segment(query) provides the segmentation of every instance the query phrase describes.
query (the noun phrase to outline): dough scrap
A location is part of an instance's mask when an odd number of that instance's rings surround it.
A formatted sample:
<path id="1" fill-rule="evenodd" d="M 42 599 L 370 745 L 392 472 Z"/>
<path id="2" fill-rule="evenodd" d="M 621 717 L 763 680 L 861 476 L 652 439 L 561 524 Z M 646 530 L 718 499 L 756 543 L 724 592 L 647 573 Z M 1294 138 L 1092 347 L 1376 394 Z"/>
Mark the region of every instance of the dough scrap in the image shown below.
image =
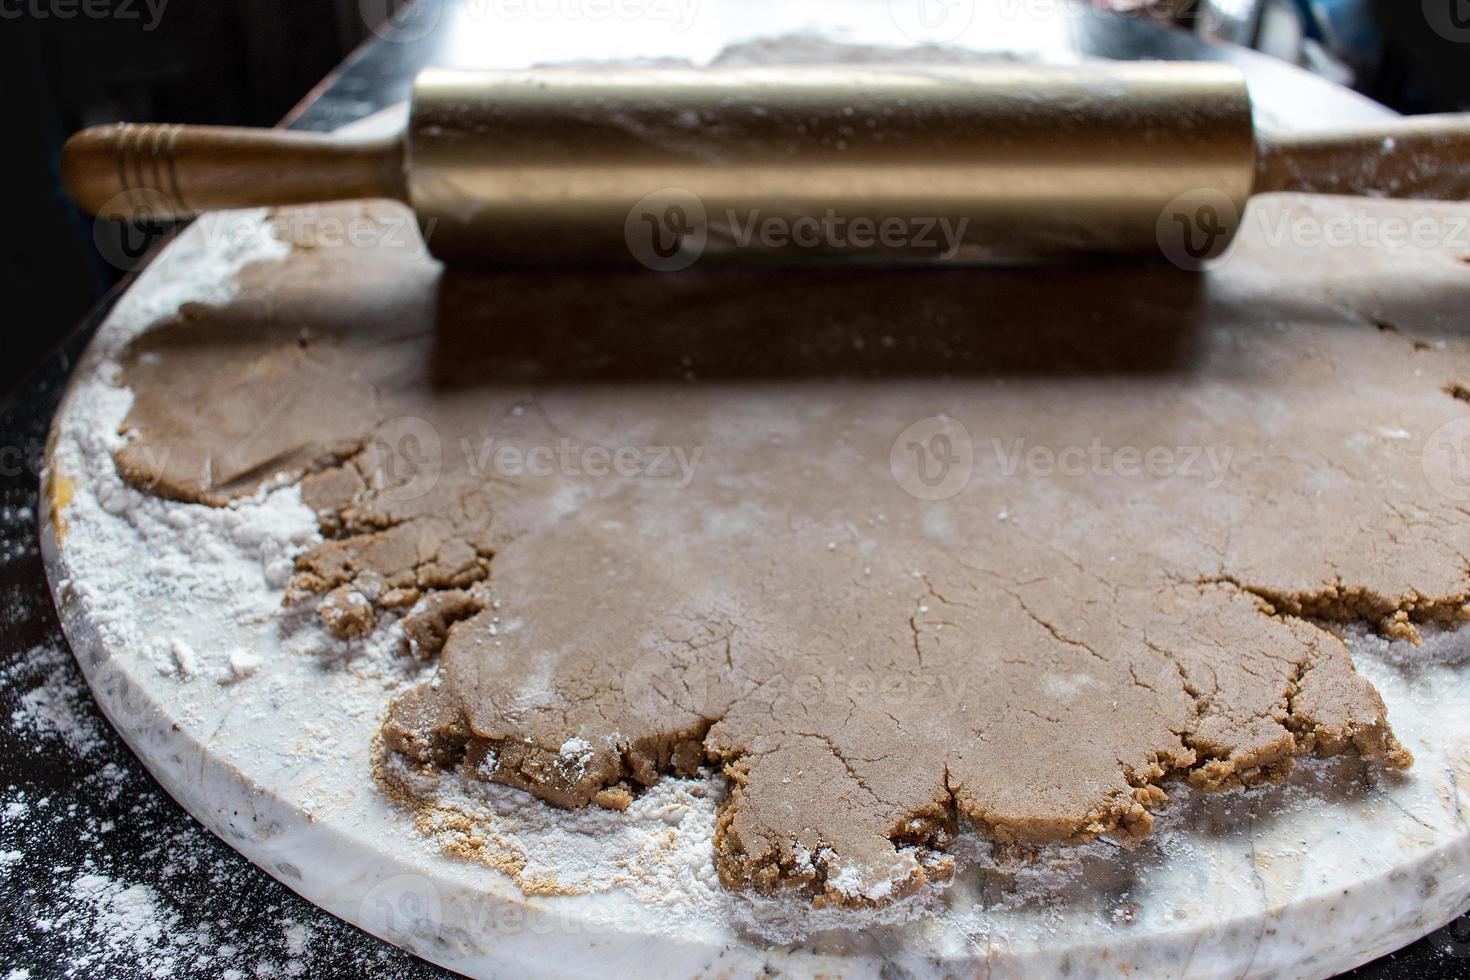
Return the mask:
<path id="1" fill-rule="evenodd" d="M 316 603 L 328 627 L 352 637 L 400 614 L 419 655 L 442 657 L 435 681 L 396 700 L 381 733 L 386 747 L 417 766 L 452 767 L 527 790 L 558 806 L 619 805 L 663 776 L 718 765 L 731 779 L 715 838 L 719 874 L 734 889 L 796 889 L 819 904 L 882 905 L 949 874 L 945 849 L 963 816 L 988 836 L 1024 844 L 1143 837 L 1175 780 L 1209 791 L 1283 778 L 1298 755 L 1352 751 L 1396 769 L 1412 763 L 1332 625 L 1360 621 L 1412 641 L 1423 623 L 1453 625 L 1467 616 L 1467 502 L 1447 493 L 1430 434 L 1467 416 L 1455 388 L 1470 376 L 1470 345 L 1457 336 L 1466 270 L 1445 250 L 1324 250 L 1286 255 L 1247 235 L 1227 266 L 1205 278 L 1157 268 L 919 271 L 817 268 L 788 272 L 698 269 L 689 274 L 445 271 L 421 256 L 374 248 L 317 248 L 245 272 L 240 297 L 223 310 L 191 310 L 143 337 L 125 359 L 122 382 L 137 392 L 118 466 L 131 483 L 170 497 L 218 505 L 284 473 L 318 512 L 325 541 L 300 556 L 287 601 Z M 938 500 L 905 462 L 917 443 L 917 464 L 969 466 L 962 490 Z M 263 427 L 242 418 L 242 405 L 273 397 L 295 407 Z M 1272 206 L 1330 216 L 1333 202 L 1284 199 Z"/>

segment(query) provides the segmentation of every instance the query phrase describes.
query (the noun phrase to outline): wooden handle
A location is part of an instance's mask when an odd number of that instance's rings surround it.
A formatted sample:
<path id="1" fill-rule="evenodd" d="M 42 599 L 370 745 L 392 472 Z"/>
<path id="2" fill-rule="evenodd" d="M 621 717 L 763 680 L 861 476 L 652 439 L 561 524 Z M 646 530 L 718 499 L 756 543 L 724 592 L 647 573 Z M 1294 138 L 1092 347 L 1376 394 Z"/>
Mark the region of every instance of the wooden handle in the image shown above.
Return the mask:
<path id="1" fill-rule="evenodd" d="M 1283 191 L 1450 201 L 1470 201 L 1470 113 L 1414 117 L 1369 128 L 1261 138 L 1252 193 Z"/>
<path id="2" fill-rule="evenodd" d="M 406 199 L 403 142 L 398 138 L 367 140 L 265 129 L 144 124 L 115 124 L 90 128 L 68 139 L 61 156 L 61 182 L 78 206 L 101 217 L 132 218 L 145 211 L 152 218 L 183 218 L 211 210 L 371 198 Z"/>

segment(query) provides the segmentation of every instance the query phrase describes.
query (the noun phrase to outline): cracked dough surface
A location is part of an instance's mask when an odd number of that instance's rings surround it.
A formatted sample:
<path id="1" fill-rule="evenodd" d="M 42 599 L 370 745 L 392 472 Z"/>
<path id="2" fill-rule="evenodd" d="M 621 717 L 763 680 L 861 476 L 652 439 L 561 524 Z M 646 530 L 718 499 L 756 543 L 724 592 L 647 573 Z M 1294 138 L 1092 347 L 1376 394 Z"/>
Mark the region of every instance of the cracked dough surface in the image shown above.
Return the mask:
<path id="1" fill-rule="evenodd" d="M 300 557 L 287 602 L 312 604 L 343 637 L 401 622 L 409 653 L 443 658 L 435 680 L 394 703 L 382 731 L 386 748 L 421 766 L 459 766 L 566 806 L 618 806 L 663 775 L 715 764 L 732 780 L 715 839 L 719 872 L 731 888 L 800 888 L 819 903 L 882 904 L 949 873 L 943 848 L 964 820 L 1000 840 L 1035 843 L 1146 835 L 1152 809 L 1183 785 L 1220 790 L 1284 775 L 1298 754 L 1355 751 L 1391 767 L 1409 766 L 1376 693 L 1356 672 L 1332 625 L 1355 620 L 1412 639 L 1417 624 L 1465 617 L 1467 501 L 1442 492 L 1457 460 L 1431 450 L 1430 435 L 1464 414 L 1470 347 L 1459 335 L 1470 272 L 1449 250 L 1274 249 L 1248 234 L 1227 265 L 1203 278 L 1163 268 L 908 271 L 828 268 L 643 272 L 448 272 L 410 249 L 299 246 L 287 262 L 250 267 L 228 308 L 187 308 L 134 343 L 121 378 L 137 394 L 117 464 L 131 483 L 171 497 L 219 505 L 284 472 L 319 514 L 325 540 Z M 901 433 L 937 416 L 949 441 L 913 440 L 971 472 L 954 496 L 916 495 Z M 1346 203 L 1283 197 L 1260 205 L 1323 221 Z M 402 221 L 386 207 L 336 210 L 362 220 Z"/>

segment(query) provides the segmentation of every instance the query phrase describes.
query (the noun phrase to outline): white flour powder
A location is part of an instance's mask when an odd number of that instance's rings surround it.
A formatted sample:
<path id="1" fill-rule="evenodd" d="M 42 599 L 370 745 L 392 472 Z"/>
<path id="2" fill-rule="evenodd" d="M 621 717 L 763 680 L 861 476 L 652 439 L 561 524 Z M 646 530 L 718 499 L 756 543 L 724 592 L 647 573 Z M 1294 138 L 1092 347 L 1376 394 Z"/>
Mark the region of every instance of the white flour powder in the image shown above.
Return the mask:
<path id="1" fill-rule="evenodd" d="M 103 737 L 84 712 L 82 701 L 88 694 L 76 688 L 74 671 L 68 651 L 55 648 L 38 647 L 23 653 L 18 666 L 26 667 L 27 673 L 40 670 L 44 675 L 43 682 L 20 695 L 19 706 L 11 712 L 10 725 L 18 736 L 28 739 L 60 738 L 77 756 L 88 756 L 103 744 Z M 17 669 L 12 667 L 7 673 L 4 686 L 10 686 Z"/>
<path id="2" fill-rule="evenodd" d="M 30 764 L 84 771 L 70 799 L 87 801 L 85 807 L 31 794 L 13 785 L 0 792 L 0 903 L 14 928 L 6 960 L 22 963 L 4 974 L 7 979 L 31 976 L 104 976 L 132 980 L 188 975 L 220 976 L 229 979 L 306 975 L 317 956 L 350 966 L 362 975 L 406 976 L 403 955 L 385 962 L 385 952 L 288 895 L 293 913 L 261 899 L 279 888 L 262 879 L 240 882 L 241 860 L 192 822 L 179 831 L 177 810 L 130 758 L 90 704 L 90 696 L 68 651 L 40 646 L 15 655 L 0 677 L 0 691 L 7 703 L 23 705 L 9 719 L 11 735 L 19 739 L 20 753 Z M 118 858 L 121 833 L 127 847 L 144 846 L 142 859 Z M 242 928 L 239 921 L 247 915 L 268 928 L 266 934 Z M 55 854 L 82 854 L 81 865 L 60 864 Z M 39 876 L 55 883 L 39 890 L 26 884 Z M 148 881 L 135 880 L 138 865 L 148 868 Z M 300 920 L 307 916 L 324 921 L 314 926 Z"/>

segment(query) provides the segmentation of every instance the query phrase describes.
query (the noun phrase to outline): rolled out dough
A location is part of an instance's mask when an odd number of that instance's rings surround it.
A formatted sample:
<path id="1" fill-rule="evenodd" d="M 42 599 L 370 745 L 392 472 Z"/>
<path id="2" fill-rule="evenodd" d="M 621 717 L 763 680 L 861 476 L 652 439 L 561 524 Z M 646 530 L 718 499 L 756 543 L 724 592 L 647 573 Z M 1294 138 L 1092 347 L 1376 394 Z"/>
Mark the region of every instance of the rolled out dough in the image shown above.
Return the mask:
<path id="1" fill-rule="evenodd" d="M 884 904 L 949 873 L 946 845 L 964 821 L 1001 840 L 1031 843 L 1141 837 L 1172 788 L 1224 789 L 1284 775 L 1297 755 L 1352 750 L 1392 768 L 1410 765 L 1370 684 L 1357 675 L 1333 624 L 1364 621 L 1395 637 L 1466 616 L 1467 513 L 1443 432 L 1465 420 L 1470 345 L 1458 335 L 1470 272 L 1450 249 L 1291 249 L 1248 234 L 1227 264 L 1205 277 L 1162 267 L 1009 270 L 695 269 L 685 273 L 446 271 L 413 248 L 298 245 L 290 260 L 245 269 L 238 298 L 224 308 L 187 308 L 133 344 L 121 380 L 136 393 L 117 465 L 132 484 L 169 497 L 219 505 L 275 479 L 299 480 L 328 540 L 300 556 L 288 601 L 313 604 L 338 635 L 357 636 L 399 620 L 414 654 L 443 657 L 435 680 L 396 701 L 383 728 L 384 747 L 416 766 L 458 766 L 565 806 L 618 805 L 665 774 L 716 764 L 731 778 L 715 841 L 720 876 L 733 888 L 801 888 L 817 903 Z M 1301 221 L 1386 204 L 1281 198 L 1259 204 Z M 331 211 L 345 221 L 403 222 L 387 205 Z"/>

